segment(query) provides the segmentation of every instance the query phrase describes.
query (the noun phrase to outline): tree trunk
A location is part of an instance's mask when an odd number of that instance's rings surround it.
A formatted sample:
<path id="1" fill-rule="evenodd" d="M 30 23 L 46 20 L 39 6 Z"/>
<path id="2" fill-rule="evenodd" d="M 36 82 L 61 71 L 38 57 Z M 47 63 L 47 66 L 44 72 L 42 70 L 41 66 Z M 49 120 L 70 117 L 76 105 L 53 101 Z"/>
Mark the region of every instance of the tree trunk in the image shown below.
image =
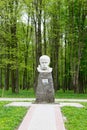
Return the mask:
<path id="1" fill-rule="evenodd" d="M 5 89 L 8 90 L 9 90 L 9 80 L 10 76 L 9 65 L 7 65 L 5 73 Z"/>
<path id="2" fill-rule="evenodd" d="M 42 43 L 41 30 L 41 26 L 42 12 L 42 0 L 38 0 L 36 1 L 35 2 L 35 14 L 36 12 L 35 16 L 36 14 L 36 19 L 34 19 L 35 29 L 35 40 L 36 48 L 35 46 L 36 56 L 36 65 L 35 68 L 36 66 L 35 71 L 35 75 L 34 88 L 36 91 L 37 81 L 38 76 L 37 67 L 39 63 L 39 59 L 42 54 Z"/>
<path id="3" fill-rule="evenodd" d="M 16 80 L 15 77 L 15 70 L 11 70 L 11 79 L 12 83 L 11 81 L 12 88 L 12 92 L 15 93 Z"/>
<path id="4" fill-rule="evenodd" d="M 13 66 L 11 66 L 12 68 L 11 73 L 12 87 L 12 92 L 14 93 L 18 91 L 15 91 L 19 89 L 17 89 L 18 85 L 17 82 L 18 84 L 18 76 L 16 78 L 16 73 L 18 75 L 18 69 L 17 71 L 18 67 L 18 64 L 17 66 L 18 61 L 18 57 L 17 54 L 18 50 L 17 39 L 17 34 L 16 36 L 17 30 L 17 26 L 16 28 L 17 20 L 16 13 L 18 5 L 18 4 L 17 0 L 12 0 L 11 4 L 10 2 L 11 9 L 10 7 L 11 15 L 11 51 L 14 50 L 14 52 L 12 52 L 11 57 L 15 63 L 11 65 Z"/>
<path id="5" fill-rule="evenodd" d="M 43 25 L 44 29 L 44 52 L 45 56 L 47 52 L 47 48 L 46 39 L 46 23 L 45 19 L 46 21 L 45 16 L 45 11 L 44 13 L 44 21 Z"/>
<path id="6" fill-rule="evenodd" d="M 0 87 L 2 90 L 3 85 L 2 87 L 2 68 L 0 68 Z"/>

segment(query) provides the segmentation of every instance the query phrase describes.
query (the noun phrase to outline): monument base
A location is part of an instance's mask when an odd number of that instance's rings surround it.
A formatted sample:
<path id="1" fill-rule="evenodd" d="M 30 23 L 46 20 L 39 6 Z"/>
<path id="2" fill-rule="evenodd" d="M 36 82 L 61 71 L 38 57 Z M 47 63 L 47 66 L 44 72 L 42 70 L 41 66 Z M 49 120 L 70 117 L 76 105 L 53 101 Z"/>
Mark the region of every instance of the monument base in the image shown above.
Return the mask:
<path id="1" fill-rule="evenodd" d="M 54 103 L 54 90 L 53 83 L 52 74 L 47 72 L 43 73 L 39 73 L 38 80 L 38 84 L 36 90 L 36 103 Z"/>

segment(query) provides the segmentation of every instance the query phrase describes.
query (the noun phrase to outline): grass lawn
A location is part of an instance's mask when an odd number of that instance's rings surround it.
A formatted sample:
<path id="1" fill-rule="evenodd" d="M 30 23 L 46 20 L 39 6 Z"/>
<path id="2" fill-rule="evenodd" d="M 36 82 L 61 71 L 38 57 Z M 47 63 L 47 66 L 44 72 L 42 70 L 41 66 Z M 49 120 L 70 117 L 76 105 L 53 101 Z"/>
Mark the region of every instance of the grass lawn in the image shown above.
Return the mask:
<path id="1" fill-rule="evenodd" d="M 81 103 L 86 107 L 82 108 L 68 107 L 64 107 L 62 108 L 62 112 L 67 119 L 66 123 L 65 121 L 65 126 L 67 130 L 87 130 L 87 103 Z"/>
<path id="2" fill-rule="evenodd" d="M 5 107 L 4 105 L 10 102 L 0 102 L 0 130 L 16 130 L 17 126 L 18 127 L 22 120 L 27 111 L 27 108 L 21 107 Z"/>
<path id="3" fill-rule="evenodd" d="M 0 97 L 4 97 L 13 98 L 35 98 L 35 94 L 33 89 L 25 90 L 21 90 L 20 89 L 19 94 L 12 93 L 11 89 L 7 91 L 2 89 L 0 89 Z M 72 91 L 66 91 L 65 93 L 61 90 L 57 91 L 55 94 L 55 98 L 69 98 L 82 99 L 87 99 L 87 93 L 85 94 L 74 94 L 74 92 Z"/>
<path id="4" fill-rule="evenodd" d="M 2 89 L 0 89 L 0 97 L 4 97 L 13 98 L 34 98 L 35 97 L 34 90 L 33 89 L 25 90 L 20 90 L 19 93 L 12 93 L 12 90 L 11 89 L 7 91 Z"/>
<path id="5" fill-rule="evenodd" d="M 65 93 L 61 90 L 60 90 L 56 92 L 55 95 L 56 98 L 66 98 L 70 99 L 68 98 L 73 99 L 87 99 L 87 93 L 83 94 L 78 94 L 74 93 L 71 89 L 71 91 L 67 90 Z"/>

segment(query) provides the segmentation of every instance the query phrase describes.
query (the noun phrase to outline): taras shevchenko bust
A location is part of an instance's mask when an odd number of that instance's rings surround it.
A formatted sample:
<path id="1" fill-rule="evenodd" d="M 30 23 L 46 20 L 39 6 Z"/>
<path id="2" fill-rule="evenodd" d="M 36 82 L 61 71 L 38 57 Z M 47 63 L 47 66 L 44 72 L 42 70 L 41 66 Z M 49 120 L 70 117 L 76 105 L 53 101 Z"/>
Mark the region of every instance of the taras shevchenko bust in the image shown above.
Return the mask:
<path id="1" fill-rule="evenodd" d="M 50 57 L 46 55 L 42 55 L 39 60 L 40 64 L 40 66 L 39 64 L 37 68 L 38 72 L 52 72 L 52 68 L 50 66 L 49 68 L 50 61 Z"/>
<path id="2" fill-rule="evenodd" d="M 48 103 L 53 103 L 54 101 L 54 91 L 53 82 L 52 75 L 51 71 L 52 73 L 52 69 L 53 68 L 49 67 L 50 61 L 50 57 L 46 55 L 42 55 L 39 60 L 40 64 L 39 66 L 38 64 L 37 71 L 39 72 L 37 85 L 36 92 L 36 103 L 45 103 L 43 102 Z"/>

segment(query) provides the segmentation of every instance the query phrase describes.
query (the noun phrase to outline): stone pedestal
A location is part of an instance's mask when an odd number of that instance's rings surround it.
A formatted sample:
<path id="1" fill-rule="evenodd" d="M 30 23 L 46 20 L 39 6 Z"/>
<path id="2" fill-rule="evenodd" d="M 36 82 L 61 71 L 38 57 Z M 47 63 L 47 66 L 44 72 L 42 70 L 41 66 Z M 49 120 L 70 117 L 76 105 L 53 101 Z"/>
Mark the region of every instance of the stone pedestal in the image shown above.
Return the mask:
<path id="1" fill-rule="evenodd" d="M 36 103 L 53 103 L 54 101 L 54 90 L 53 83 L 52 74 L 49 72 L 42 72 L 44 73 L 39 73 L 38 80 L 38 82 L 36 92 Z"/>

